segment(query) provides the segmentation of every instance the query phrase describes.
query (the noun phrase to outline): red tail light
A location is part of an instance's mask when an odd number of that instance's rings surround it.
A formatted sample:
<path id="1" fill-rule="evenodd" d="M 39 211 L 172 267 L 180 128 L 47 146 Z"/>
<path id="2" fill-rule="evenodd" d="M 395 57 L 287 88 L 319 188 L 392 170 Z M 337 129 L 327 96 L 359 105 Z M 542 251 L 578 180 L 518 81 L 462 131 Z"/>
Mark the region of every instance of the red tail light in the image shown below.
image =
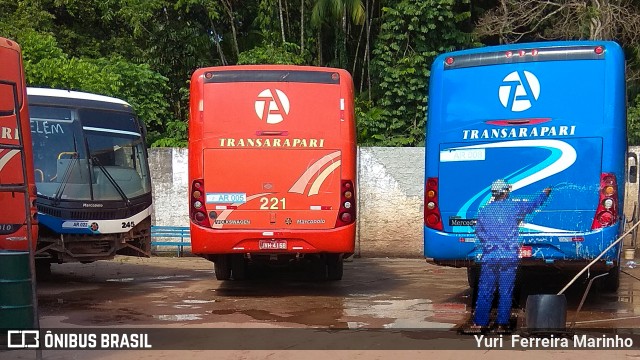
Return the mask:
<path id="1" fill-rule="evenodd" d="M 521 258 L 528 258 L 532 257 L 532 246 L 524 245 L 522 245 L 519 250 L 519 254 L 518 257 Z"/>
<path id="2" fill-rule="evenodd" d="M 197 179 L 193 180 L 189 196 L 190 208 L 190 217 L 196 224 L 207 227 L 211 227 L 207 214 L 205 203 L 206 195 L 204 189 L 204 183 L 203 179 Z"/>
<path id="3" fill-rule="evenodd" d="M 602 173 L 601 176 L 599 194 L 599 202 L 592 225 L 592 229 L 597 229 L 610 226 L 616 223 L 618 219 L 618 194 L 617 183 L 615 175 L 611 173 Z"/>
<path id="4" fill-rule="evenodd" d="M 432 177 L 434 178 L 428 178 L 425 185 L 424 217 L 424 222 L 427 227 L 437 230 L 443 230 L 443 225 L 439 209 L 438 200 L 438 178 Z"/>
<path id="5" fill-rule="evenodd" d="M 342 180 L 341 184 L 340 205 L 338 216 L 336 223 L 336 228 L 339 227 L 348 225 L 355 222 L 356 216 L 356 202 L 355 189 L 352 181 L 348 180 Z"/>

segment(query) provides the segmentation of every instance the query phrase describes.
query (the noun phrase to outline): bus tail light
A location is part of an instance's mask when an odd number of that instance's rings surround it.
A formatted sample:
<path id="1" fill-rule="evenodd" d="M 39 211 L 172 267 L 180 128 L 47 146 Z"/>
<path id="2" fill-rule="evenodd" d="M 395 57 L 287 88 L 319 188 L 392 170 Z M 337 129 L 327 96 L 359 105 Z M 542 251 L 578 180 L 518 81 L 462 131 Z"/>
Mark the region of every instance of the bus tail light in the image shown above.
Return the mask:
<path id="1" fill-rule="evenodd" d="M 192 220 L 197 224 L 201 226 L 209 227 L 211 226 L 207 214 L 205 203 L 205 198 L 204 183 L 203 179 L 195 179 L 192 183 L 190 194 L 190 216 Z"/>
<path id="2" fill-rule="evenodd" d="M 425 186 L 424 216 L 424 224 L 428 227 L 437 230 L 443 230 L 443 225 L 439 209 L 438 202 L 438 178 L 433 177 L 427 179 Z"/>
<path id="3" fill-rule="evenodd" d="M 522 245 L 519 250 L 518 258 L 531 258 L 533 254 L 532 247 L 533 246 L 526 245 Z"/>
<path id="4" fill-rule="evenodd" d="M 340 197 L 340 207 L 338 213 L 338 217 L 336 223 L 336 228 L 341 226 L 345 226 L 350 224 L 354 222 L 356 218 L 356 214 L 355 191 L 353 183 L 351 180 L 342 180 L 341 184 Z"/>
<path id="5" fill-rule="evenodd" d="M 610 226 L 617 222 L 618 204 L 618 196 L 617 181 L 615 175 L 612 173 L 602 173 L 600 181 L 599 201 L 595 216 L 592 225 L 593 230 Z"/>

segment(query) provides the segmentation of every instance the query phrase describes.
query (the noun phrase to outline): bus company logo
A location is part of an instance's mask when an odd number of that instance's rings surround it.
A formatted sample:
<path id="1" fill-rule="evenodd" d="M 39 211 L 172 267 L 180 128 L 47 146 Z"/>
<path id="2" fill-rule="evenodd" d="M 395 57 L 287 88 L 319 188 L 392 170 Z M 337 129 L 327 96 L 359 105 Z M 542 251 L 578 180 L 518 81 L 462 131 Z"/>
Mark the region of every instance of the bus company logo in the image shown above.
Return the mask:
<path id="1" fill-rule="evenodd" d="M 517 112 L 525 111 L 531 107 L 534 101 L 538 99 L 540 92 L 540 84 L 537 78 L 533 73 L 526 71 L 514 71 L 506 76 L 503 80 L 503 85 L 499 87 L 499 100 L 504 107 L 512 111 Z"/>
<path id="2" fill-rule="evenodd" d="M 289 100 L 285 93 L 277 89 L 266 89 L 258 94 L 258 98 L 255 103 L 255 110 L 258 117 L 269 124 L 276 124 L 283 121 L 285 115 L 288 115 L 290 108 Z"/>

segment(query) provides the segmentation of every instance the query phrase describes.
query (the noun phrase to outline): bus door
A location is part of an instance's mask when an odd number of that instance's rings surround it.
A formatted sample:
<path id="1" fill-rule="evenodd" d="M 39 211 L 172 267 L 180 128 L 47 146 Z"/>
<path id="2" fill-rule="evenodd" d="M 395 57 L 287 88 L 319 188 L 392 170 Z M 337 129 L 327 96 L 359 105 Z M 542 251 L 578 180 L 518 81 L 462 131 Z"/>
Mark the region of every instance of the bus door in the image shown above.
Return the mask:
<path id="1" fill-rule="evenodd" d="M 219 229 L 312 229 L 317 230 L 334 228 L 340 206 L 341 169 L 341 106 L 344 107 L 338 74 L 326 72 L 265 70 L 249 71 L 219 71 L 204 83 L 204 130 L 205 144 L 211 145 L 204 149 L 203 157 L 206 203 L 212 227 Z M 284 73 L 290 74 L 287 81 L 279 81 Z"/>

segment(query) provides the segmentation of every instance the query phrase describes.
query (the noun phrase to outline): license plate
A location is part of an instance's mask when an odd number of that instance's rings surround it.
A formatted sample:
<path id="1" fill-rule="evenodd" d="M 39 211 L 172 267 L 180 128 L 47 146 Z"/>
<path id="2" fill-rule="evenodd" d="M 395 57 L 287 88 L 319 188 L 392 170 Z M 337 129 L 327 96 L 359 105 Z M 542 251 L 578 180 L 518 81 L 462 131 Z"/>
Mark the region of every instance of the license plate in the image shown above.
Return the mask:
<path id="1" fill-rule="evenodd" d="M 285 240 L 260 240 L 259 243 L 259 248 L 262 250 L 287 250 L 287 241 Z"/>

